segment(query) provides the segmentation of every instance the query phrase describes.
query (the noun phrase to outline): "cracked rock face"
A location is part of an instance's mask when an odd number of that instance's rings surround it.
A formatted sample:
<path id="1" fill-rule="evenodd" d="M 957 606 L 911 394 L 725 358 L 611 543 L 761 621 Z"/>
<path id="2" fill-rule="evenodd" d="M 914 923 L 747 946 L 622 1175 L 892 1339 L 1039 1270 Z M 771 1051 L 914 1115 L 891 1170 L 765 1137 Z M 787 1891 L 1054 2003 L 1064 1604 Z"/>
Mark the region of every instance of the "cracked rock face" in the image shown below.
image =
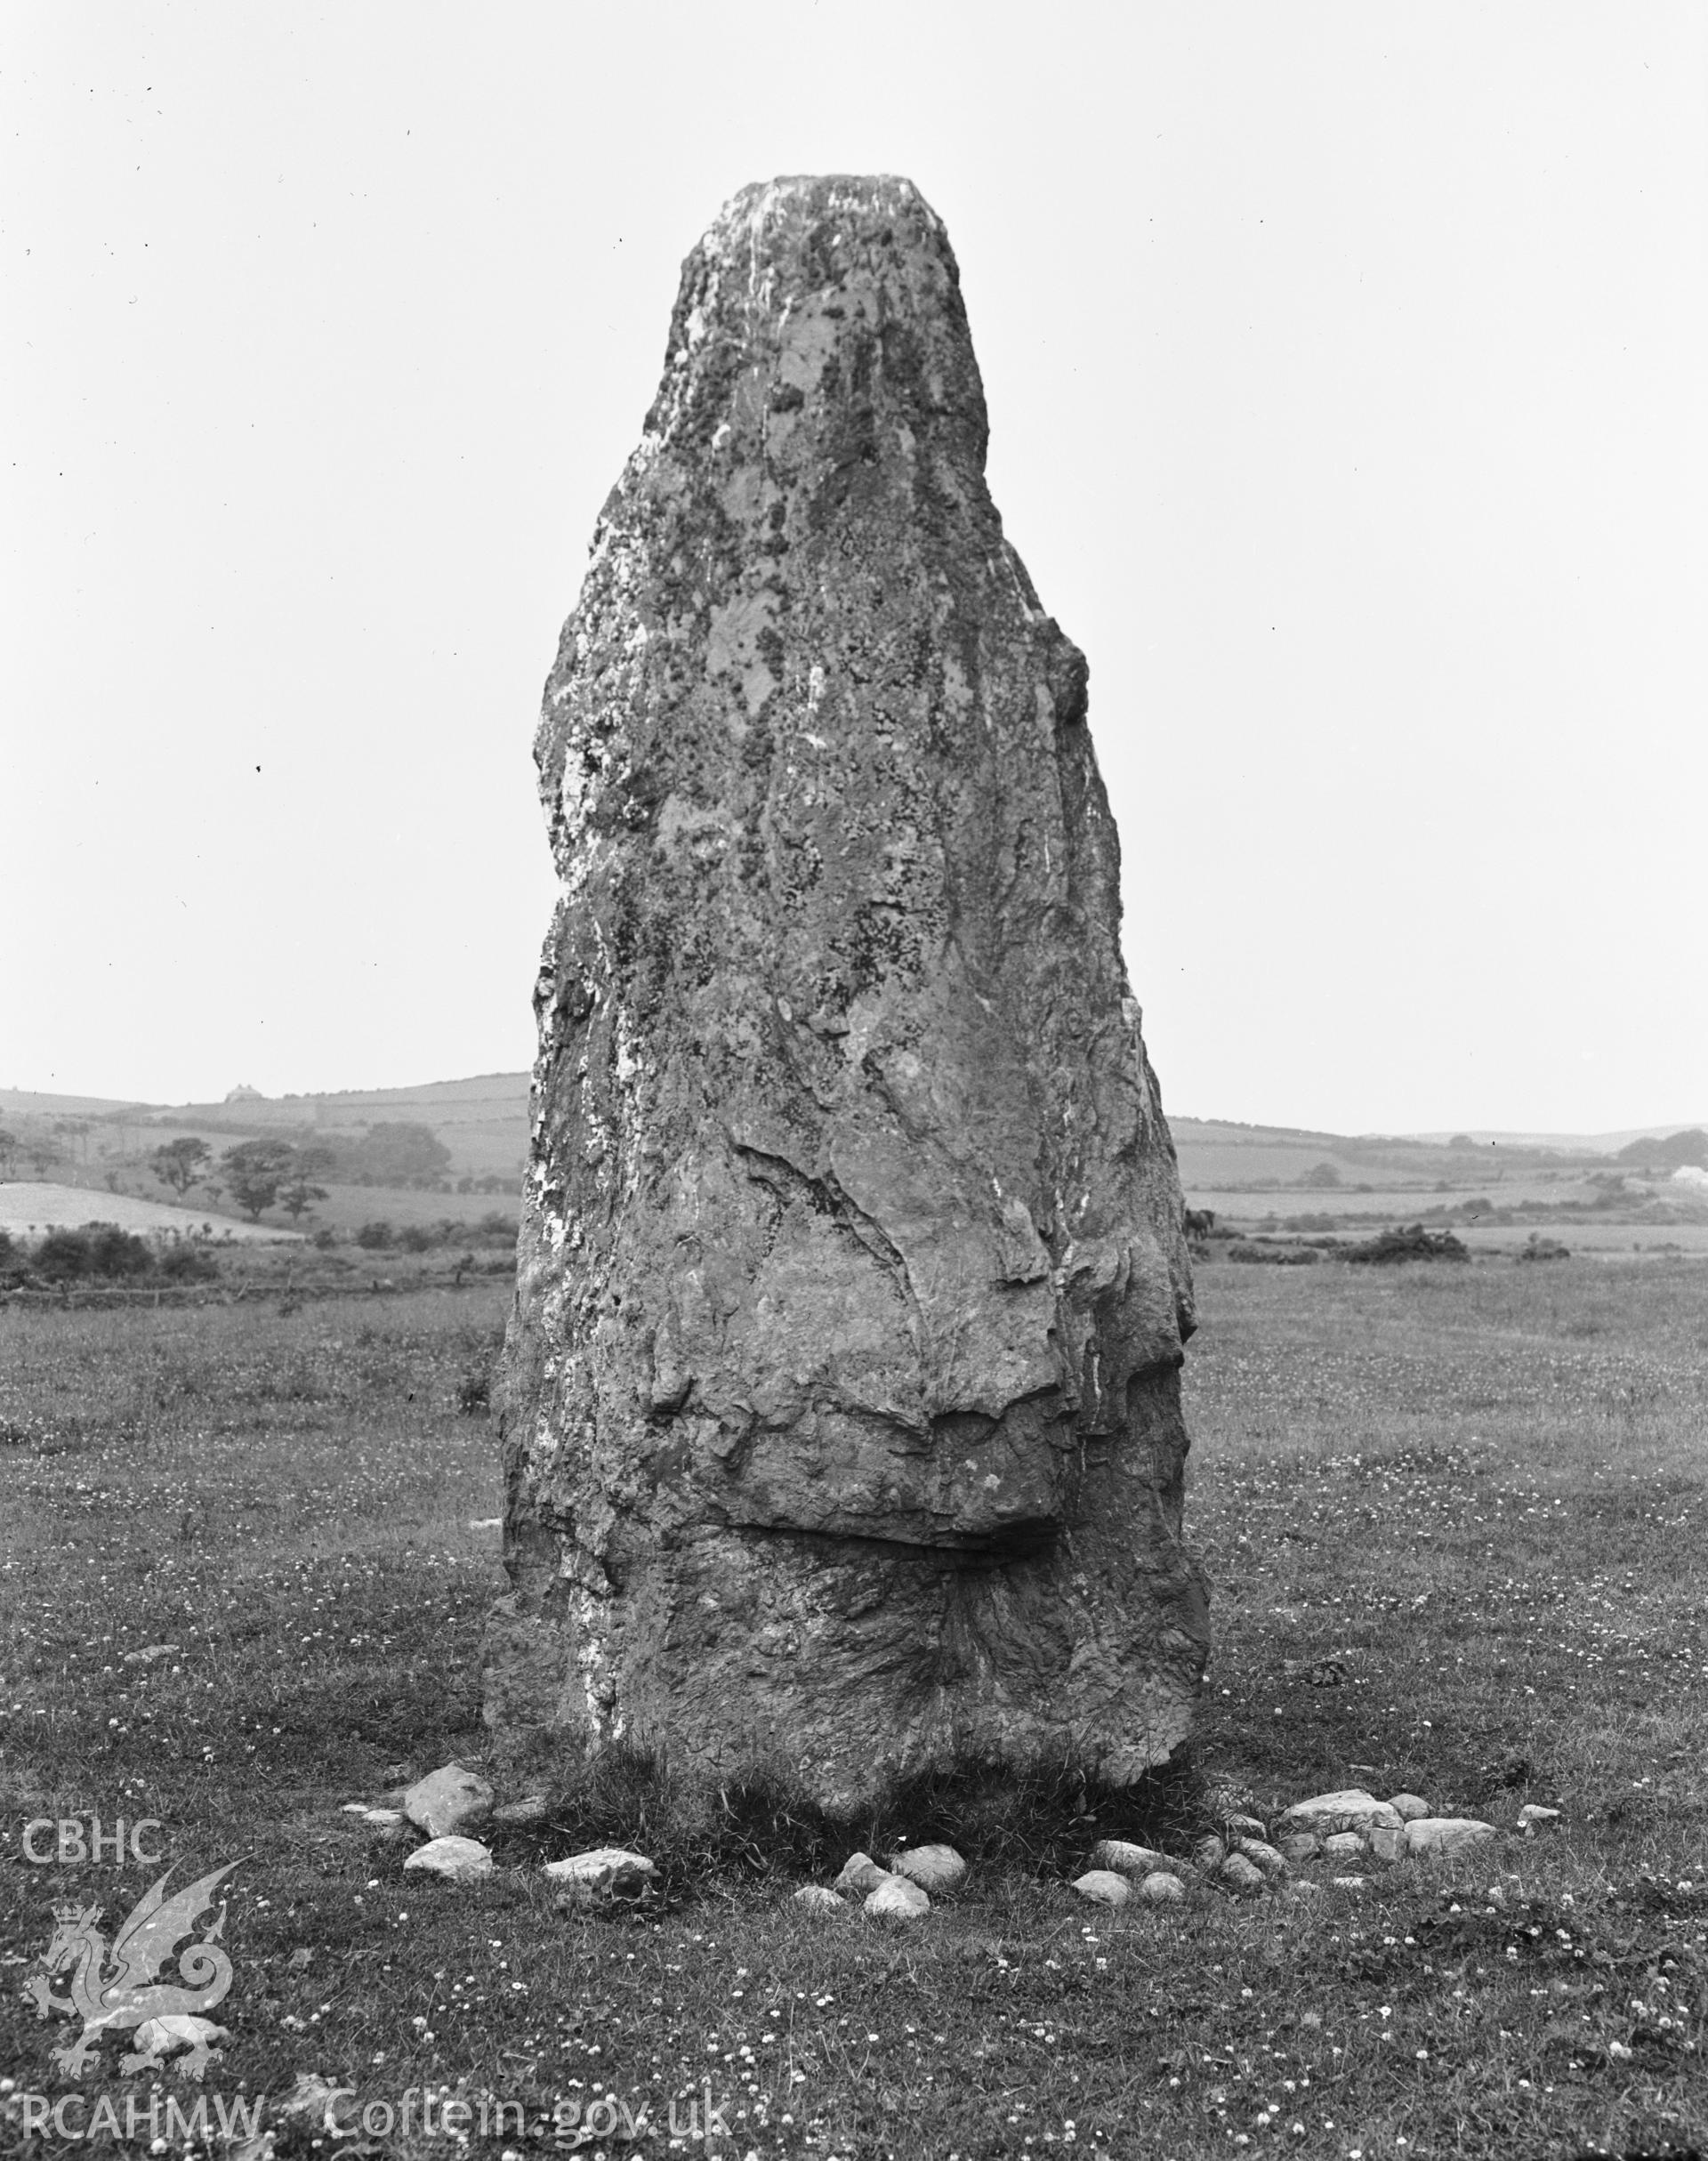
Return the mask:
<path id="1" fill-rule="evenodd" d="M 971 1755 L 1019 1765 L 1065 1756 L 1116 1780 L 1137 1777 L 1183 1738 L 1208 1645 L 1203 1583 L 1181 1544 L 1181 1345 L 1193 1323 L 1176 1165 L 1118 944 L 1117 841 L 1088 732 L 1086 662 L 1040 605 L 985 488 L 986 407 L 945 228 L 905 180 L 812 177 L 748 188 L 730 203 L 686 262 L 657 399 L 596 530 L 589 569 L 548 682 L 536 754 L 562 891 L 542 964 L 531 1163 L 502 1405 L 510 1582 L 487 1638 L 487 1718 L 497 1726 L 545 1726 L 581 1750 L 624 1738 L 705 1770 L 769 1762 L 837 1806 L 866 1797 L 895 1774 Z"/>

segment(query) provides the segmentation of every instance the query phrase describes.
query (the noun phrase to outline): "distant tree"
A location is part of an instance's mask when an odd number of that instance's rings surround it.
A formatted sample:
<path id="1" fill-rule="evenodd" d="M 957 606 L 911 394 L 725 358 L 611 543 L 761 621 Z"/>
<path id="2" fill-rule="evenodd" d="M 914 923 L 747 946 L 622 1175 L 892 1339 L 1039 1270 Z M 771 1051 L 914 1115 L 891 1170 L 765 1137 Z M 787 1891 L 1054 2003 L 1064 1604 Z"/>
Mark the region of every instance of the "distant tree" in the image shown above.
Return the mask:
<path id="1" fill-rule="evenodd" d="M 294 1160 L 279 1190 L 279 1201 L 295 1222 L 315 1202 L 327 1198 L 327 1189 L 313 1181 L 329 1168 L 332 1159 L 329 1150 L 315 1147 L 302 1147 L 293 1151 Z"/>
<path id="2" fill-rule="evenodd" d="M 22 1151 L 26 1162 L 35 1178 L 44 1181 L 52 1170 L 59 1166 L 64 1160 L 63 1153 L 57 1142 L 43 1134 L 33 1134 L 24 1139 Z"/>
<path id="3" fill-rule="evenodd" d="M 222 1152 L 219 1164 L 232 1197 L 252 1221 L 258 1221 L 262 1214 L 277 1201 L 280 1189 L 294 1173 L 297 1151 L 287 1142 L 262 1138 L 240 1143 Z"/>
<path id="4" fill-rule="evenodd" d="M 17 1135 L 7 1129 L 0 1128 L 0 1178 L 8 1179 L 12 1177 L 21 1142 Z"/>
<path id="5" fill-rule="evenodd" d="M 156 1149 L 149 1159 L 155 1175 L 181 1197 L 197 1183 L 212 1160 L 212 1153 L 205 1142 L 194 1137 L 181 1137 Z"/>
<path id="6" fill-rule="evenodd" d="M 60 1134 L 68 1138 L 71 1144 L 71 1155 L 87 1167 L 91 1122 L 87 1118 L 62 1116 L 55 1119 L 54 1124 Z"/>
<path id="7" fill-rule="evenodd" d="M 407 1122 L 383 1122 L 371 1125 L 350 1153 L 355 1175 L 361 1182 L 394 1187 L 434 1186 L 443 1179 L 452 1161 L 451 1153 L 428 1125 Z"/>
<path id="8" fill-rule="evenodd" d="M 1341 1175 L 1334 1165 L 1325 1161 L 1319 1163 L 1301 1179 L 1300 1183 L 1304 1187 L 1317 1189 L 1327 1189 L 1340 1187 L 1342 1182 Z"/>
<path id="9" fill-rule="evenodd" d="M 290 1215 L 294 1222 L 316 1203 L 327 1197 L 327 1189 L 311 1181 L 299 1171 L 286 1180 L 278 1193 L 279 1203 Z"/>

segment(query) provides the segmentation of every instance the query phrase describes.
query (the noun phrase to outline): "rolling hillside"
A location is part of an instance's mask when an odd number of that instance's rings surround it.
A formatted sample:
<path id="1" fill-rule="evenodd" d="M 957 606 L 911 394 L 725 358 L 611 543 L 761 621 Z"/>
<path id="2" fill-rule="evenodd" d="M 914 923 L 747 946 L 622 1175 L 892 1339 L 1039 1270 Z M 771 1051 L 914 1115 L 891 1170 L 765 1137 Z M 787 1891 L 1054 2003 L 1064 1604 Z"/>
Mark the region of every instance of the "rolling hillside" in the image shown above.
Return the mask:
<path id="1" fill-rule="evenodd" d="M 164 1106 L 0 1090 L 0 1125 L 22 1142 L 45 1149 L 34 1174 L 75 1184 L 165 1197 L 148 1170 L 148 1157 L 164 1141 L 184 1135 L 201 1138 L 215 1151 L 261 1134 L 319 1143 L 358 1142 L 374 1129 L 401 1125 L 426 1126 L 450 1153 L 443 1185 L 479 1184 L 509 1197 L 519 1189 L 527 1147 L 529 1076 L 509 1072 L 377 1091 L 342 1091 L 268 1099 L 246 1090 L 218 1102 Z M 1275 1204 L 1255 1197 L 1292 1194 L 1293 1209 L 1324 1205 L 1391 1214 L 1406 1210 L 1413 1196 L 1472 1195 L 1501 1188 L 1503 1200 L 1586 1197 L 1618 1148 L 1633 1138 L 1677 1130 L 1660 1126 L 1604 1135 L 1352 1135 L 1177 1116 L 1170 1120 L 1189 1201 L 1235 1214 Z M 434 1204 L 432 1189 L 415 1193 L 409 1214 Z M 19 1175 L 17 1161 L 0 1173 Z"/>

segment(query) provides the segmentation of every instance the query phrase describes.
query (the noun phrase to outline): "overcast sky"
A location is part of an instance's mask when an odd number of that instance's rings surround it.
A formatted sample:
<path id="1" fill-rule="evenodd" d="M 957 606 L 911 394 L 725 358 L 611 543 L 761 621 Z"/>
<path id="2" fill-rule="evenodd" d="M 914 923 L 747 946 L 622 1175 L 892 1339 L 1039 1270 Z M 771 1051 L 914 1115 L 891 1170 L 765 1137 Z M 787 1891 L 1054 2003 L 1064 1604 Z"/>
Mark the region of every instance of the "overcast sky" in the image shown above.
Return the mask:
<path id="1" fill-rule="evenodd" d="M 751 179 L 833 169 L 909 174 L 948 222 L 992 411 L 992 492 L 1047 606 L 1091 657 L 1092 730 L 1124 838 L 1127 954 L 1170 1109 L 1351 1131 L 1487 1126 L 1593 1130 L 1708 1117 L 1708 722 L 1704 512 L 1708 497 L 1708 14 L 1699 4 L 1151 5 L 792 4 L 95 4 L 17 0 L 0 16 L 5 501 L 0 739 L 0 1085 L 164 1100 L 410 1083 L 529 1063 L 529 990 L 553 889 L 528 752 L 541 690 L 597 514 L 651 401 L 681 258 L 724 199 Z"/>

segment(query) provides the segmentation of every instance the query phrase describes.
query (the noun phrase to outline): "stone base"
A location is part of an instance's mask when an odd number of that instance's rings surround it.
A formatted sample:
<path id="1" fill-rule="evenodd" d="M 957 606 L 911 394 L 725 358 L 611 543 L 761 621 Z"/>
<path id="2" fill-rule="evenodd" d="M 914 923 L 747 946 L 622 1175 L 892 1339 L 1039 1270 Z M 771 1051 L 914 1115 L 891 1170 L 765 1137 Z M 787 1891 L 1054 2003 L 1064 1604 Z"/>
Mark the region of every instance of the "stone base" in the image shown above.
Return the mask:
<path id="1" fill-rule="evenodd" d="M 1062 1763 L 1119 1786 L 1164 1762 L 1187 1736 L 1209 1645 L 1207 1604 L 1199 1574 L 1180 1541 L 1178 1376 L 1169 1373 L 1149 1399 L 1149 1447 L 1089 1440 L 1077 1475 L 1073 1531 L 1027 1556 L 994 1560 L 958 1552 L 798 1533 L 702 1526 L 669 1544 L 628 1545 L 606 1556 L 614 1592 L 601 1598 L 575 1584 L 570 1542 L 536 1534 L 508 1559 L 515 1588 L 495 1609 L 487 1635 L 487 1723 L 513 1734 L 529 1730 L 582 1759 L 617 1741 L 657 1755 L 676 1772 L 719 1778 L 760 1768 L 777 1773 L 833 1813 L 867 1804 L 901 1778 L 980 1761 L 1023 1770 Z"/>

